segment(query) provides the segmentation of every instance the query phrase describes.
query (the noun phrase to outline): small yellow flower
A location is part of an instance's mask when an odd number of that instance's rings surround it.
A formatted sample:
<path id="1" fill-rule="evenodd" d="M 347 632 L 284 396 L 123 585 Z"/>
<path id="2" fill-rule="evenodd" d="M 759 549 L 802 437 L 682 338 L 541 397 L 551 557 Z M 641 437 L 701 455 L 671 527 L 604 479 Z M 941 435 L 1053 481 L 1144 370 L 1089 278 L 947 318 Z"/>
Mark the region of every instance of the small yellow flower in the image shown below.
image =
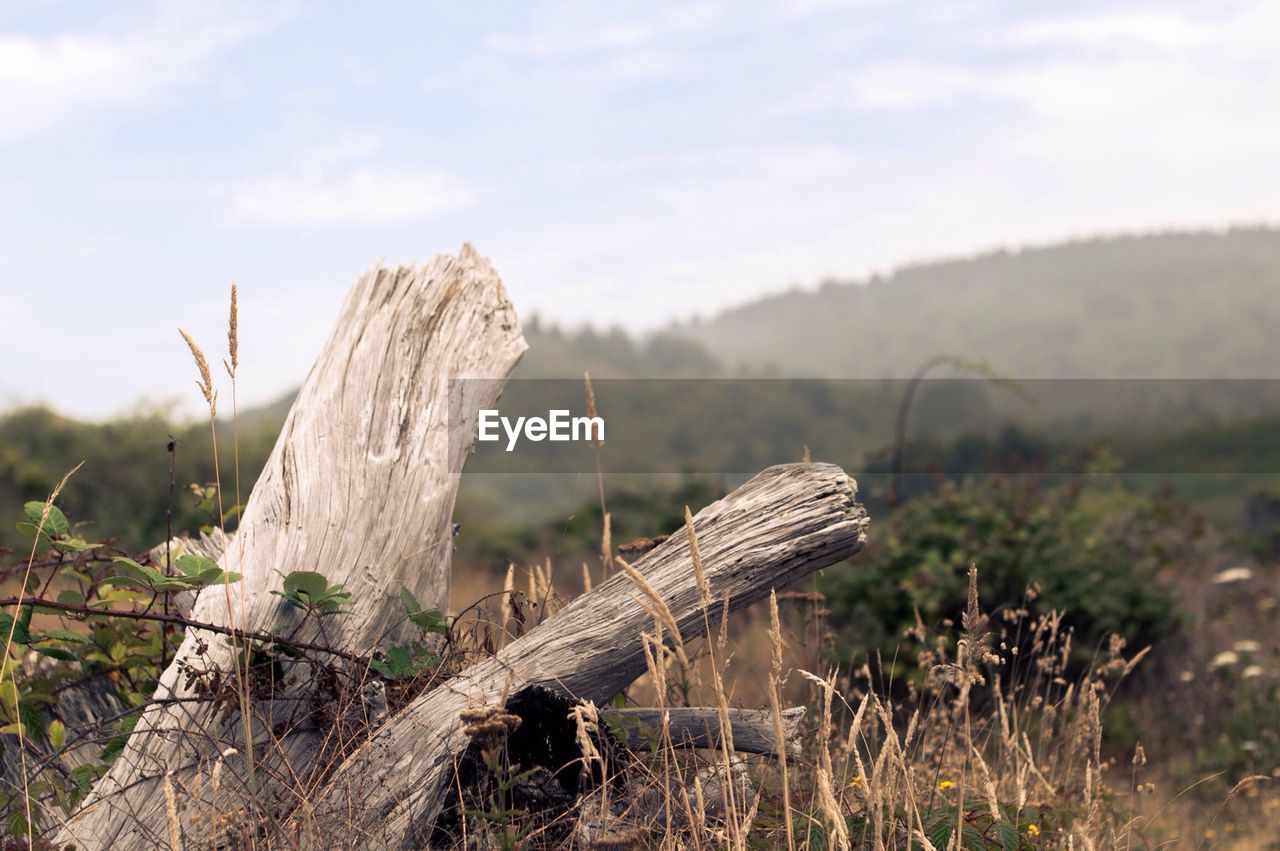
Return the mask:
<path id="1" fill-rule="evenodd" d="M 847 788 L 855 788 L 861 786 L 863 783 L 863 779 L 861 775 L 856 775 L 847 783 Z"/>
<path id="2" fill-rule="evenodd" d="M 954 782 L 950 780 L 943 780 L 936 785 L 939 790 L 946 790 L 954 787 Z"/>
<path id="3" fill-rule="evenodd" d="M 1031 837 L 1035 837 L 1040 834 L 1040 830 L 1036 824 L 1032 823 L 1027 825 L 1026 831 L 1027 835 Z"/>

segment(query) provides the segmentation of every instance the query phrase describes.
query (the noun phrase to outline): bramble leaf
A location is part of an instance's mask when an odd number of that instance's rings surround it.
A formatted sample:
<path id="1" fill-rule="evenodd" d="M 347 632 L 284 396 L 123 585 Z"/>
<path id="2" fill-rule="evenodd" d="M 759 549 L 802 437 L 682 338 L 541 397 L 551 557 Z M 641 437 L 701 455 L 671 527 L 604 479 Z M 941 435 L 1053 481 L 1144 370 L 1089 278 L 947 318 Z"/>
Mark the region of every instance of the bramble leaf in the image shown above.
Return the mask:
<path id="1" fill-rule="evenodd" d="M 67 535 L 69 528 L 69 524 L 65 515 L 56 505 L 48 504 L 47 516 L 45 512 L 46 503 L 39 501 L 30 501 L 24 504 L 24 513 L 31 524 L 40 528 L 51 537 Z M 44 522 L 41 527 L 42 517 Z"/>

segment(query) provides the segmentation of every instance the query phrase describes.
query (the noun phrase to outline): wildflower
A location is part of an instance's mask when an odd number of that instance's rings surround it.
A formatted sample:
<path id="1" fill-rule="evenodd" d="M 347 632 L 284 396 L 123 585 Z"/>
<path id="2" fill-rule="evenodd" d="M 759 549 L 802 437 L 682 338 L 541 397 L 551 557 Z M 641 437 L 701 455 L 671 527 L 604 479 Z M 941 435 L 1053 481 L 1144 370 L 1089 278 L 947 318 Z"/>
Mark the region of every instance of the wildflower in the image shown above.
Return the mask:
<path id="1" fill-rule="evenodd" d="M 1239 657 L 1237 653 L 1233 651 L 1224 651 L 1217 654 L 1211 662 L 1211 667 L 1216 668 L 1226 667 L 1234 665 L 1239 661 Z"/>
<path id="2" fill-rule="evenodd" d="M 954 782 L 950 780 L 941 780 L 937 785 L 937 789 L 942 790 L 946 790 L 954 787 Z"/>
<path id="3" fill-rule="evenodd" d="M 1194 681 L 1195 675 L 1192 671 L 1188 670 L 1183 670 L 1180 675 L 1179 678 L 1181 682 L 1186 683 Z"/>
<path id="4" fill-rule="evenodd" d="M 861 775 L 856 775 L 847 783 L 847 788 L 857 788 L 863 785 L 863 779 Z"/>
<path id="5" fill-rule="evenodd" d="M 1263 668 L 1259 665 L 1254 664 L 1246 667 L 1242 672 L 1242 678 L 1255 678 L 1261 676 L 1263 673 Z"/>
<path id="6" fill-rule="evenodd" d="M 1213 582 L 1216 584 L 1226 584 L 1246 581 L 1252 577 L 1252 570 L 1246 567 L 1233 567 L 1222 571 L 1215 575 Z"/>
<path id="7" fill-rule="evenodd" d="M 1235 642 L 1234 650 L 1239 653 L 1257 653 L 1260 649 L 1260 643 L 1254 640 L 1243 640 Z"/>
<path id="8" fill-rule="evenodd" d="M 1027 825 L 1026 831 L 1027 835 L 1031 837 L 1035 837 L 1040 834 L 1040 830 L 1035 823 L 1031 823 Z"/>

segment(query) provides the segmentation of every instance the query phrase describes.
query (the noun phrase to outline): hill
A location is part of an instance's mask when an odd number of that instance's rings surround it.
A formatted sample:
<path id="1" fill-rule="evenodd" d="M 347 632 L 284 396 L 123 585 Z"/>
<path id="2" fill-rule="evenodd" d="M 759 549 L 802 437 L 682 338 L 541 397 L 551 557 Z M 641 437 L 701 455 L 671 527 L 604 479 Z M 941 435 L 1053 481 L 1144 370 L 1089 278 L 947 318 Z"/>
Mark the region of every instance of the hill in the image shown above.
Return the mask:
<path id="1" fill-rule="evenodd" d="M 525 322 L 530 348 L 514 379 L 562 377 L 572 382 L 512 381 L 503 400 L 516 411 L 547 410 L 547 398 L 581 399 L 581 373 L 590 369 L 604 413 L 614 425 L 606 458 L 612 469 L 637 472 L 656 469 L 745 471 L 796 457 L 805 444 L 818 456 L 867 473 L 882 466 L 905 387 L 895 382 L 832 382 L 828 387 L 786 382 L 631 382 L 627 379 L 787 375 L 834 377 L 904 375 L 937 353 L 988 357 L 999 372 L 1021 376 L 1278 376 L 1275 341 L 1280 335 L 1280 230 L 1240 230 L 1219 234 L 1172 234 L 1081 242 L 916 267 L 864 284 L 828 284 L 815 292 L 790 292 L 738 308 L 705 323 L 673 327 L 643 338 L 619 329 L 565 331 L 534 318 Z M 909 438 L 931 444 L 911 452 L 913 466 L 935 462 L 957 471 L 976 469 L 972 458 L 946 463 L 948 442 L 964 435 L 993 440 L 1011 423 L 1060 447 L 1120 440 L 1129 471 L 1248 470 L 1248 459 L 1231 455 L 1232 423 L 1251 423 L 1246 437 L 1264 439 L 1280 418 L 1280 382 L 1021 382 L 1019 394 L 1001 386 L 966 381 L 934 383 L 922 392 L 912 412 Z M 175 528 L 191 528 L 211 518 L 183 486 L 214 481 L 207 425 L 174 423 L 143 414 L 107 423 L 83 423 L 38 408 L 0 414 L 0 518 L 19 517 L 22 500 L 43 499 L 65 471 L 87 459 L 63 500 L 72 518 L 96 520 L 99 534 L 119 536 L 132 547 L 161 538 L 169 487 L 168 438 L 177 437 Z M 558 467 L 501 452 L 499 459 L 473 458 L 471 471 L 514 471 L 521 475 L 480 477 L 489 487 L 464 489 L 467 498 L 493 497 L 495 508 L 558 504 L 530 472 Z M 240 415 L 240 451 L 243 493 L 248 493 L 292 401 L 292 395 Z M 10 520 L 0 527 L 0 547 L 22 547 Z M 219 426 L 220 457 L 231 458 L 230 425 Z M 1190 435 L 1187 445 L 1152 443 L 1155 436 Z"/>
<path id="2" fill-rule="evenodd" d="M 1174 233 L 1089 240 L 902 268 L 889 277 L 860 282 L 830 282 L 815 291 L 792 291 L 732 309 L 706 321 L 676 326 L 668 332 L 699 344 L 724 364 L 808 377 L 906 377 L 933 354 L 987 357 L 998 371 L 1022 378 L 1176 378 L 1199 377 L 1267 378 L 1280 376 L 1280 358 L 1274 341 L 1280 337 L 1280 230 L 1238 229 L 1220 233 Z"/>

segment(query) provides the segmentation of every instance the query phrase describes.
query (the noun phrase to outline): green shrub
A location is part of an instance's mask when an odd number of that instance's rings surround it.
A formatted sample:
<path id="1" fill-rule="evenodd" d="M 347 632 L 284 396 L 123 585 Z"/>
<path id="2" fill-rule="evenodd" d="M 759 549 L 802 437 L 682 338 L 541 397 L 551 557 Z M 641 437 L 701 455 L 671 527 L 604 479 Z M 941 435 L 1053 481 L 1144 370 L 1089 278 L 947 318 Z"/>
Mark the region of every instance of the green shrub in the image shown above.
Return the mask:
<path id="1" fill-rule="evenodd" d="M 826 570 L 821 582 L 839 641 L 837 652 L 842 659 L 858 664 L 878 651 L 887 665 L 917 618 L 932 629 L 958 619 L 966 600 L 967 566 L 978 565 L 981 595 L 996 610 L 1064 611 L 1065 625 L 1075 631 L 1074 658 L 1084 660 L 1114 632 L 1136 647 L 1149 645 L 1176 627 L 1175 595 L 1163 576 L 1199 531 L 1186 521 L 1187 512 L 1167 495 L 1145 496 L 1110 487 L 1086 487 L 1082 478 L 1052 485 L 1036 475 L 1010 475 L 943 484 L 937 491 L 911 500 L 878 525 L 864 553 L 851 563 Z"/>

